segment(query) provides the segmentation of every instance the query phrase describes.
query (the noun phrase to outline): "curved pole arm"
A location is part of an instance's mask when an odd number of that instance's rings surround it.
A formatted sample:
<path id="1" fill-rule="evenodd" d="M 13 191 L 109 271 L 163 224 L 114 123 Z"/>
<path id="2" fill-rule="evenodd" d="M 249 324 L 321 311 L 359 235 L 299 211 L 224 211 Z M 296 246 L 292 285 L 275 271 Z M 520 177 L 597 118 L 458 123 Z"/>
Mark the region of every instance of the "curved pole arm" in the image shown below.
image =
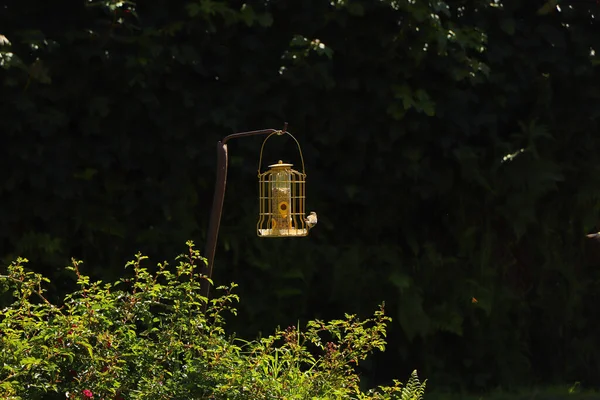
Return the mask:
<path id="1" fill-rule="evenodd" d="M 215 189 L 212 206 L 207 235 L 207 239 L 204 254 L 207 260 L 206 267 L 203 274 L 210 278 L 212 277 L 216 247 L 223 205 L 226 186 L 228 163 L 227 140 L 248 136 L 263 135 L 279 132 L 282 134 L 287 133 L 287 123 L 285 123 L 282 131 L 271 129 L 235 133 L 227 136 L 217 143 L 217 165 Z M 205 278 L 201 284 L 201 289 L 202 295 L 208 299 L 210 288 L 210 283 Z M 206 304 L 204 308 L 206 311 Z"/>

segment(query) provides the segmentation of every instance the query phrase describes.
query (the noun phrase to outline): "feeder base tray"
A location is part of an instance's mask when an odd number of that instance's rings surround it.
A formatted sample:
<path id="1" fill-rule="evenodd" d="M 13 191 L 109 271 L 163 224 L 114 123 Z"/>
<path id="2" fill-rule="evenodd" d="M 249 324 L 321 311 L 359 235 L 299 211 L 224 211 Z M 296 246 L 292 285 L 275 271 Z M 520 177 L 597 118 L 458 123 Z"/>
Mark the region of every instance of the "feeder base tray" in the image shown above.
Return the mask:
<path id="1" fill-rule="evenodd" d="M 308 229 L 304 228 L 304 229 L 291 228 L 289 229 L 258 229 L 258 235 L 262 237 L 289 237 L 308 236 Z"/>

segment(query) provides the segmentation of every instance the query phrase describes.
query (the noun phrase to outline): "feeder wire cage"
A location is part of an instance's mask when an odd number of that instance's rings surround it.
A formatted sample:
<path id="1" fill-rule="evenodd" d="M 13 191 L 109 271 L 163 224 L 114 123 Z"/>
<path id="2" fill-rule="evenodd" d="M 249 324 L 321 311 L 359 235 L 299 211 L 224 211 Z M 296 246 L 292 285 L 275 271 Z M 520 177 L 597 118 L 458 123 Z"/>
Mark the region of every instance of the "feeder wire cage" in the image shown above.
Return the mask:
<path id="1" fill-rule="evenodd" d="M 263 142 L 260 153 L 258 170 L 259 190 L 259 219 L 257 225 L 257 234 L 261 237 L 299 237 L 308 235 L 309 229 L 305 221 L 306 211 L 305 205 L 306 197 L 306 176 L 303 157 L 299 142 L 289 132 L 278 131 L 269 135 Z M 264 146 L 269 138 L 274 135 L 280 136 L 284 134 L 289 135 L 295 142 L 299 151 L 302 168 L 301 172 L 293 169 L 293 164 L 285 163 L 280 160 L 275 164 L 270 165 L 268 170 L 261 172 Z"/>

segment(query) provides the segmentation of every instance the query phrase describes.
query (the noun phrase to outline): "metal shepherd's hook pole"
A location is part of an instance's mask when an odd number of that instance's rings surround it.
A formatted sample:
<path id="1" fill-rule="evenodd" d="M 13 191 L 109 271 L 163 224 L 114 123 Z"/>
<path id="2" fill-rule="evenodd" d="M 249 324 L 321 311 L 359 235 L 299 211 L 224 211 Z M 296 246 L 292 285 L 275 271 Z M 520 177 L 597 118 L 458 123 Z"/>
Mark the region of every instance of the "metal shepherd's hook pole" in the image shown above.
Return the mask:
<path id="1" fill-rule="evenodd" d="M 227 141 L 231 139 L 248 136 L 265 135 L 277 132 L 287 133 L 287 121 L 282 131 L 271 129 L 243 132 L 229 135 L 217 143 L 217 165 L 215 189 L 208 229 L 206 245 L 204 253 L 204 257 L 206 257 L 207 261 L 206 269 L 204 273 L 208 278 L 212 277 L 216 247 L 225 194 L 227 175 L 228 162 Z M 210 283 L 206 279 L 201 282 L 201 289 L 202 295 L 208 299 L 210 288 Z M 203 309 L 206 310 L 206 304 Z"/>

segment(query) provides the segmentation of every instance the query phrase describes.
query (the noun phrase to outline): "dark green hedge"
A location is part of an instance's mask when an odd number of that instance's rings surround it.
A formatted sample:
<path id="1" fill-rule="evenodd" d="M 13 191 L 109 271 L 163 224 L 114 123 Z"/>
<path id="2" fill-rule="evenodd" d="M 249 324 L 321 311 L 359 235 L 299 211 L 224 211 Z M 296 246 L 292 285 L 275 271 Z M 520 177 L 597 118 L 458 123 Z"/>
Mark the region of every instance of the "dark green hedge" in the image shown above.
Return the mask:
<path id="1" fill-rule="evenodd" d="M 487 387 L 535 381 L 576 380 L 599 383 L 598 324 L 595 312 L 600 283 L 597 263 L 584 260 L 584 235 L 596 229 L 600 207 L 599 118 L 600 114 L 599 9 L 594 1 L 561 1 L 557 8 L 538 1 L 297 1 L 184 1 L 122 2 L 93 0 L 73 4 L 9 1 L 0 16 L 0 28 L 11 44 L 0 47 L 2 82 L 0 100 L 0 255 L 5 263 L 22 254 L 56 279 L 71 256 L 85 260 L 92 276 L 114 278 L 129 253 L 174 254 L 184 240 L 204 241 L 213 192 L 216 142 L 230 132 L 281 127 L 285 120 L 302 145 L 308 174 L 308 207 L 319 212 L 319 226 L 303 240 L 263 240 L 255 236 L 258 203 L 256 173 L 261 138 L 241 139 L 230 144 L 230 171 L 215 270 L 218 280 L 239 282 L 244 301 L 234 329 L 242 335 L 310 318 L 337 316 L 341 311 L 367 313 L 384 300 L 393 314 L 389 350 L 362 373 L 376 381 L 407 374 L 415 368 L 435 387 Z M 297 163 L 294 147 L 282 141 L 267 151 L 268 162 L 283 157 Z"/>

